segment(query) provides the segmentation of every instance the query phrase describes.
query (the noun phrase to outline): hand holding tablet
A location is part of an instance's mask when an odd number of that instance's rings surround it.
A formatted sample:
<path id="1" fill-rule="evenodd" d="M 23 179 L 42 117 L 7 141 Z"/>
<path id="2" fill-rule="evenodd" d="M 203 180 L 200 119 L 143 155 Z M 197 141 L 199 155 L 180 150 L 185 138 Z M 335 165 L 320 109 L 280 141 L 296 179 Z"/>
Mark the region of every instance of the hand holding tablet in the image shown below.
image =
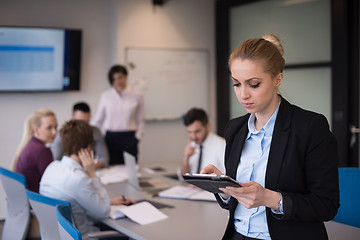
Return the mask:
<path id="1" fill-rule="evenodd" d="M 218 189 L 220 188 L 224 188 L 228 186 L 235 187 L 240 187 L 239 183 L 230 177 L 225 175 L 202 174 L 191 174 L 187 173 L 183 175 L 184 180 L 188 183 L 196 186 L 207 191 L 214 193 L 224 193 Z"/>

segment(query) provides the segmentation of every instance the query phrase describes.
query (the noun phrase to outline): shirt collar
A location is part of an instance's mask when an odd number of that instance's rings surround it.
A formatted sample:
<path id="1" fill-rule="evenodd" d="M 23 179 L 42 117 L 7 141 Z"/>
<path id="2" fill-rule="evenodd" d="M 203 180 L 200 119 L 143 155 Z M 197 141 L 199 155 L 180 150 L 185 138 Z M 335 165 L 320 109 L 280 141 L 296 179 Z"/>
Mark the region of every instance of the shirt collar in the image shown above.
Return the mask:
<path id="1" fill-rule="evenodd" d="M 61 160 L 62 163 L 66 165 L 71 166 L 75 168 L 82 169 L 82 166 L 77 162 L 71 158 L 67 157 L 68 156 L 63 156 Z"/>
<path id="2" fill-rule="evenodd" d="M 203 147 L 208 144 L 209 144 L 210 139 L 209 141 L 210 138 L 209 135 L 210 137 L 211 132 L 209 131 L 204 141 L 200 144 L 199 143 L 199 147 L 201 144 L 202 146 Z"/>
<path id="3" fill-rule="evenodd" d="M 265 132 L 265 136 L 272 136 L 276 118 L 278 113 L 279 108 L 281 101 L 281 96 L 279 99 L 279 103 L 275 111 L 265 125 L 262 127 L 261 132 Z M 250 138 L 252 134 L 257 134 L 261 131 L 256 130 L 255 125 L 255 114 L 251 114 L 248 120 L 248 131 L 249 131 L 246 139 Z"/>
<path id="4" fill-rule="evenodd" d="M 131 91 L 131 87 L 130 87 L 127 85 L 122 91 L 121 95 L 118 93 L 114 87 L 112 87 L 113 94 L 117 95 L 115 96 L 119 96 L 121 97 L 126 95 Z"/>

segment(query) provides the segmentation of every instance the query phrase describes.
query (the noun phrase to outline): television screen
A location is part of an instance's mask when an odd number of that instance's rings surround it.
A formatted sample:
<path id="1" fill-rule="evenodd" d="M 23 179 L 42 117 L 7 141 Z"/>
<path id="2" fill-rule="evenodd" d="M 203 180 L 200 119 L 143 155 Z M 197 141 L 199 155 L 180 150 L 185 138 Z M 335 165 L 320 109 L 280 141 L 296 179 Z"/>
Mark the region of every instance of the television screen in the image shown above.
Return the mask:
<path id="1" fill-rule="evenodd" d="M 80 85 L 81 47 L 81 30 L 75 30 L 52 28 L 18 27 L 10 27 L 0 26 L 0 92 L 17 92 L 40 91 L 56 91 L 79 90 Z"/>

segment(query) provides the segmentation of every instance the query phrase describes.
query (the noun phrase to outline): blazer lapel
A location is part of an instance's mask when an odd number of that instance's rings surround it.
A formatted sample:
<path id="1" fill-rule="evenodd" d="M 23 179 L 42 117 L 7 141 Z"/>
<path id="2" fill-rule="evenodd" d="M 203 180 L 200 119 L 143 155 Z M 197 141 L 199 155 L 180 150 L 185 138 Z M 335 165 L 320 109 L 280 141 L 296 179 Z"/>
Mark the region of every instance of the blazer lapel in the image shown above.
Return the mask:
<path id="1" fill-rule="evenodd" d="M 282 98 L 274 128 L 270 150 L 269 155 L 266 173 L 265 180 L 265 187 L 273 190 L 277 190 L 278 183 L 278 179 L 282 164 L 287 144 L 289 135 L 289 131 L 291 119 L 291 105 L 283 98 Z"/>
<path id="2" fill-rule="evenodd" d="M 240 162 L 240 157 L 244 144 L 248 132 L 247 125 L 248 124 L 244 124 L 241 128 L 239 132 L 235 137 L 231 147 L 233 148 L 230 152 L 229 160 L 229 167 L 227 168 L 228 172 L 226 174 L 231 177 L 235 179 L 238 166 Z"/>

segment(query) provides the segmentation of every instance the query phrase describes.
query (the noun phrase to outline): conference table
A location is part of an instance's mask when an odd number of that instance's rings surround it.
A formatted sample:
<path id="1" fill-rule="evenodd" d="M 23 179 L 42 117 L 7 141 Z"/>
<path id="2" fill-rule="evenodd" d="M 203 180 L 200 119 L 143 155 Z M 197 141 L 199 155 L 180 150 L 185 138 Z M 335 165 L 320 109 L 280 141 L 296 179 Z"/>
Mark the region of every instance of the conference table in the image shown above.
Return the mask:
<path id="1" fill-rule="evenodd" d="M 221 239 L 226 227 L 228 216 L 228 211 L 221 208 L 216 202 L 187 200 L 163 198 L 157 197 L 151 192 L 140 191 L 126 182 L 109 184 L 105 186 L 111 198 L 114 197 L 124 195 L 136 201 L 145 199 L 172 206 L 174 208 L 161 208 L 160 211 L 167 215 L 167 219 L 145 225 L 138 224 L 127 218 L 115 219 L 107 219 L 103 220 L 104 223 L 120 232 L 124 233 L 133 239 L 147 239 L 151 240 L 174 239 Z M 141 171 L 144 177 L 154 176 L 171 186 L 178 185 L 182 182 L 166 176 L 170 175 L 172 176 L 176 175 L 176 164 L 169 162 L 156 162 L 141 165 L 142 170 L 152 167 L 160 167 L 167 170 L 162 172 L 158 172 L 151 174 Z"/>
<path id="2" fill-rule="evenodd" d="M 360 240 L 360 228 L 332 221 L 328 221 L 330 222 L 325 222 L 325 227 L 326 227 L 329 238 L 329 240 Z"/>
<path id="3" fill-rule="evenodd" d="M 153 240 L 172 239 L 176 240 L 191 239 L 221 239 L 225 230 L 228 219 L 228 211 L 222 208 L 215 202 L 162 198 L 158 197 L 152 192 L 141 191 L 128 184 L 126 180 L 125 182 L 116 183 L 105 185 L 110 197 L 116 197 L 124 195 L 136 201 L 141 200 L 147 200 L 169 205 L 174 208 L 161 208 L 160 211 L 167 215 L 167 219 L 145 225 L 141 225 L 132 221 L 128 218 L 112 219 L 111 218 L 103 220 L 104 223 L 120 232 L 124 233 L 132 239 L 144 239 Z M 165 182 L 170 186 L 182 184 L 181 182 L 170 177 L 176 175 L 177 163 L 169 162 L 150 162 L 141 164 L 141 171 L 144 177 L 153 177 Z M 360 239 L 360 228 L 358 228 L 331 221 L 324 223 L 329 236 L 329 240 L 351 240 Z M 145 171 L 147 169 L 157 169 L 158 167 L 166 170 L 152 174 Z"/>

